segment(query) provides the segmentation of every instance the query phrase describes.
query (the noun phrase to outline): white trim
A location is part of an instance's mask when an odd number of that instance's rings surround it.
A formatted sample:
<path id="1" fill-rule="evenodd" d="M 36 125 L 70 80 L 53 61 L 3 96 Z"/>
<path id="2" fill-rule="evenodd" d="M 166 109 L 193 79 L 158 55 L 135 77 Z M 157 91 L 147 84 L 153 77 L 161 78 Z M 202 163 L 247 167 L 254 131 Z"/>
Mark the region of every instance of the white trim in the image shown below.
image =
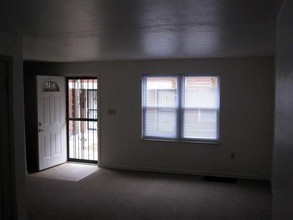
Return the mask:
<path id="1" fill-rule="evenodd" d="M 102 86 L 100 74 L 98 72 L 96 76 L 95 76 L 97 80 L 97 113 L 97 117 L 98 135 L 98 146 L 97 144 L 98 150 L 98 159 L 97 164 L 100 168 L 101 162 L 101 145 L 102 147 L 101 140 L 101 86 Z"/>

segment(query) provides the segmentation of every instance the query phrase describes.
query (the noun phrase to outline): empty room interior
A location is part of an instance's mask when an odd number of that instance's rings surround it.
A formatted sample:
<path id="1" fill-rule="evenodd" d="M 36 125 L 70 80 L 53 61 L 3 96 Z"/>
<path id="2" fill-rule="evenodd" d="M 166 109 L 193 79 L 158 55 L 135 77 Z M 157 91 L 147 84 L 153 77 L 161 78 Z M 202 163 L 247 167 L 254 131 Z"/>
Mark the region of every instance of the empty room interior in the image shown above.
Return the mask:
<path id="1" fill-rule="evenodd" d="M 0 165 L 1 219 L 39 220 L 58 219 L 154 219 L 293 220 L 293 0 L 287 0 L 67 0 L 55 1 L 45 0 L 15 1 L 3 0 L 0 9 L 0 84 L 1 94 Z"/>

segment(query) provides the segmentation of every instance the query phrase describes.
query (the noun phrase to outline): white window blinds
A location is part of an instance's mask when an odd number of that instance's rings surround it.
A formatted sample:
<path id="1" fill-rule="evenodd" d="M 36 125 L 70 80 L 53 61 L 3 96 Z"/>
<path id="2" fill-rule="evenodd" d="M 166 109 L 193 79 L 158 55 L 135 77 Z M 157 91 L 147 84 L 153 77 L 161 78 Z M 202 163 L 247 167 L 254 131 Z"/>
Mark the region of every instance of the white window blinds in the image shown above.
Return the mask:
<path id="1" fill-rule="evenodd" d="M 177 94 L 178 90 L 177 85 L 177 77 L 146 77 L 144 81 L 144 96 L 145 102 L 143 103 L 144 121 L 144 136 L 152 137 L 169 138 L 177 138 L 177 118 L 178 98 Z"/>
<path id="2" fill-rule="evenodd" d="M 183 117 L 183 130 L 182 134 L 183 138 L 190 139 L 218 139 L 218 120 L 219 102 L 218 97 L 219 97 L 217 77 L 197 77 L 192 76 L 190 77 L 183 77 L 183 95 L 182 111 Z"/>

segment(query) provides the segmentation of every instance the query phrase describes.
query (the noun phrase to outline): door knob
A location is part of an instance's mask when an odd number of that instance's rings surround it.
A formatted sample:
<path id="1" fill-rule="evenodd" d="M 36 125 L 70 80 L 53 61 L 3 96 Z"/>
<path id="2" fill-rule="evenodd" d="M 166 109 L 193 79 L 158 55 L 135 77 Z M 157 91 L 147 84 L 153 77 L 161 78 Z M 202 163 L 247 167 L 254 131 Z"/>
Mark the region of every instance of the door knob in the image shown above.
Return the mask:
<path id="1" fill-rule="evenodd" d="M 42 129 L 38 129 L 38 132 L 42 132 L 44 130 Z"/>

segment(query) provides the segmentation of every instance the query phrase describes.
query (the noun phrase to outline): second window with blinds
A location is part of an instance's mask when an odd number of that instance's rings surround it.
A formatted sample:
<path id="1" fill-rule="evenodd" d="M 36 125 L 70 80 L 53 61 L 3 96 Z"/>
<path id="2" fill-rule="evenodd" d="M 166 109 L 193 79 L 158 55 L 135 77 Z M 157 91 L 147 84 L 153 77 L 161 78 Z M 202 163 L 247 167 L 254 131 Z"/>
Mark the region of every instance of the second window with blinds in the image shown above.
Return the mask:
<path id="1" fill-rule="evenodd" d="M 149 140 L 164 140 L 187 141 L 198 142 L 219 143 L 219 110 L 220 102 L 219 75 L 205 75 L 191 75 L 169 76 L 143 75 L 142 86 L 142 138 Z"/>

